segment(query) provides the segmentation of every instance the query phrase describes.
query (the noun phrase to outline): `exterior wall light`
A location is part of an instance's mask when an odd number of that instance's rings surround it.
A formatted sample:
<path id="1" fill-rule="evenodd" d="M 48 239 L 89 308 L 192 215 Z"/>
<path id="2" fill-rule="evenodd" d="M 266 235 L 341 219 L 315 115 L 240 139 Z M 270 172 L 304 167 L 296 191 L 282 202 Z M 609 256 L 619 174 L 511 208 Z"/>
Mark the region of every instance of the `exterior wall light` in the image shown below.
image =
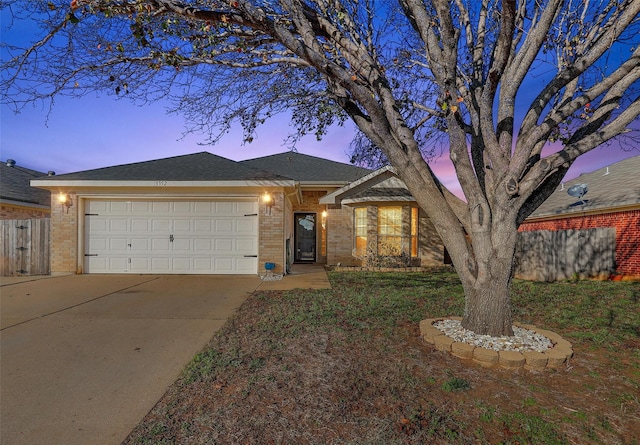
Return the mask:
<path id="1" fill-rule="evenodd" d="M 265 192 L 262 197 L 263 204 L 264 203 L 267 207 L 268 211 L 267 215 L 271 215 L 271 210 L 274 204 L 274 199 L 272 195 L 268 192 Z"/>
<path id="2" fill-rule="evenodd" d="M 58 198 L 60 203 L 61 203 L 63 209 L 67 209 L 66 210 L 67 215 L 70 207 L 73 206 L 73 202 L 71 196 L 68 194 L 61 193 Z"/>

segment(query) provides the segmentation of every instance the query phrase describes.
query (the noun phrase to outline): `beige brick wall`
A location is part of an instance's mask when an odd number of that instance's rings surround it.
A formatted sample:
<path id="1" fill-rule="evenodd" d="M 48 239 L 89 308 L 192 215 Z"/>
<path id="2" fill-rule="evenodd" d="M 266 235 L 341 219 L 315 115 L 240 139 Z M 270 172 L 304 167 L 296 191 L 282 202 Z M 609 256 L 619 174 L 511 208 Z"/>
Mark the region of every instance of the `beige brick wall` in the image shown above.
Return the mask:
<path id="1" fill-rule="evenodd" d="M 261 200 L 259 204 L 259 242 L 258 273 L 261 274 L 265 273 L 264 264 L 268 262 L 276 263 L 276 267 L 273 272 L 277 274 L 284 274 L 285 266 L 284 262 L 285 260 L 285 200 L 284 193 L 280 192 L 272 192 L 273 200 L 273 205 L 270 207 Z"/>
<path id="2" fill-rule="evenodd" d="M 354 266 L 362 266 L 362 261 L 352 255 L 355 244 L 354 221 L 354 208 L 344 205 L 339 209 L 329 209 L 327 221 L 328 229 L 328 253 L 327 264 L 331 265 Z M 418 239 L 418 253 L 420 260 L 420 265 L 425 266 L 443 265 L 444 259 L 444 247 L 433 225 L 424 212 L 420 209 L 419 214 Z M 378 219 L 378 205 L 369 205 L 367 209 L 367 245 L 373 252 L 377 251 L 378 237 L 377 229 Z M 403 206 L 403 233 L 408 234 L 403 239 L 403 249 L 408 255 L 410 252 L 410 228 L 411 206 Z"/>
<path id="3" fill-rule="evenodd" d="M 361 265 L 361 261 L 352 256 L 355 243 L 353 208 L 345 205 L 339 209 L 328 209 L 327 222 L 326 220 L 328 241 L 327 250 L 327 265 L 357 266 Z"/>
<path id="4" fill-rule="evenodd" d="M 431 221 L 421 208 L 419 212 L 418 242 L 419 248 L 419 255 L 421 262 L 420 266 L 436 266 L 444 264 L 444 246 Z"/>
<path id="5" fill-rule="evenodd" d="M 68 208 L 68 214 L 67 209 L 58 202 L 58 196 L 52 193 L 51 214 L 51 249 L 50 253 L 51 261 L 51 273 L 75 273 L 82 272 L 77 270 L 78 246 L 78 206 L 76 194 L 70 194 L 74 205 Z"/>

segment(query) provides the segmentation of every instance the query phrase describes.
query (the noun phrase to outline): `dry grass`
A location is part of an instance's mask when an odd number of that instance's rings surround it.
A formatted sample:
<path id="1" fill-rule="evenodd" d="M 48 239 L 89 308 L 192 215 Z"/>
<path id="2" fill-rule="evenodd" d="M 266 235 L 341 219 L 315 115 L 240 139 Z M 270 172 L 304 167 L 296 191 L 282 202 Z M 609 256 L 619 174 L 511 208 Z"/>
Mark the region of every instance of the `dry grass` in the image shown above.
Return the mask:
<path id="1" fill-rule="evenodd" d="M 456 276 L 450 273 L 420 274 L 330 273 L 333 290 L 258 293 L 250 297 L 239 311 L 187 368 L 182 376 L 124 442 L 128 444 L 479 444 L 574 443 L 632 444 L 640 442 L 640 318 L 639 285 L 628 283 L 559 283 L 555 285 L 515 282 L 513 294 L 518 320 L 554 330 L 573 342 L 577 354 L 566 369 L 536 373 L 484 369 L 435 350 L 419 338 L 417 324 L 421 318 L 461 314 L 464 299 Z"/>

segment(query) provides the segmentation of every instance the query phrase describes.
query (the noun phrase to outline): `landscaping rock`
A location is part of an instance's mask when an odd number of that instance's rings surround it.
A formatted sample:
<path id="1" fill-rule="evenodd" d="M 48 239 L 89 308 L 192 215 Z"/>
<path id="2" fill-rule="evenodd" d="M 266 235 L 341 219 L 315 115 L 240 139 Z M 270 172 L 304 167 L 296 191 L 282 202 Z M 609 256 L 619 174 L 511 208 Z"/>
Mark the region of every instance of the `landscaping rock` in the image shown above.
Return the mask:
<path id="1" fill-rule="evenodd" d="M 525 363 L 525 358 L 522 353 L 515 351 L 499 351 L 499 365 L 504 368 L 509 369 L 518 369 L 523 367 Z"/>
<path id="2" fill-rule="evenodd" d="M 459 358 L 466 359 L 473 359 L 473 353 L 475 346 L 466 343 L 458 342 L 453 342 L 451 346 L 451 354 Z"/>
<path id="3" fill-rule="evenodd" d="M 524 367 L 529 370 L 542 370 L 546 367 L 548 360 L 548 356 L 544 353 L 537 352 L 533 351 L 529 351 L 522 353 L 526 361 Z"/>
<path id="4" fill-rule="evenodd" d="M 567 351 L 564 349 L 557 349 L 555 348 L 546 353 L 548 359 L 546 367 L 556 369 L 562 367 L 566 363 L 567 357 Z"/>
<path id="5" fill-rule="evenodd" d="M 496 366 L 499 362 L 499 354 L 497 351 L 476 347 L 473 352 L 473 361 L 479 364 L 484 367 L 491 367 Z"/>
<path id="6" fill-rule="evenodd" d="M 454 342 L 454 340 L 446 336 L 441 334 L 442 335 L 435 336 L 434 339 L 434 344 L 436 348 L 440 351 L 446 352 L 450 352 L 451 350 L 451 346 Z"/>
<path id="7" fill-rule="evenodd" d="M 434 344 L 434 337 L 443 335 L 443 332 L 433 326 L 433 322 L 439 319 L 428 319 L 426 320 L 422 320 L 420 324 L 420 331 L 423 336 L 424 340 L 431 344 Z"/>

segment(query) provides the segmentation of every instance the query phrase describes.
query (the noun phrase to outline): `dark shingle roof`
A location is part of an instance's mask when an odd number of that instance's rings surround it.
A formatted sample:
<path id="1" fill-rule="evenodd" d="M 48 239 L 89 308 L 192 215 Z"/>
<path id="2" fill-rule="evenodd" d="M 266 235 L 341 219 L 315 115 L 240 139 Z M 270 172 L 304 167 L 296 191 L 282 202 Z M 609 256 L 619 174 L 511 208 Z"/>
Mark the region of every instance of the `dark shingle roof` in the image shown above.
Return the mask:
<path id="1" fill-rule="evenodd" d="M 11 168 L 4 162 L 0 166 L 0 199 L 14 201 L 23 203 L 40 205 L 50 207 L 50 192 L 46 190 L 30 187 L 30 180 L 35 179 L 40 179 L 48 174 L 15 165 Z"/>
<path id="2" fill-rule="evenodd" d="M 378 199 L 391 200 L 395 198 L 397 199 L 401 198 L 414 200 L 411 194 L 406 188 L 377 187 L 376 187 L 371 187 L 373 188 L 366 189 L 358 193 L 349 196 L 349 199 L 354 200 L 374 200 Z"/>
<path id="3" fill-rule="evenodd" d="M 52 178 L 58 180 L 94 180 L 117 181 L 153 181 L 157 180 L 178 181 L 231 181 L 254 180 L 280 180 L 288 178 L 258 168 L 254 168 L 207 152 L 202 152 L 193 154 L 102 168 L 66 174 L 58 175 Z"/>
<path id="4" fill-rule="evenodd" d="M 573 180 L 563 183 L 529 218 L 546 217 L 554 215 L 565 215 L 569 216 L 574 213 L 581 213 L 587 211 L 605 211 L 612 208 L 640 204 L 640 156 L 636 156 L 618 162 L 611 165 L 592 172 L 583 174 Z M 582 204 L 580 199 L 569 195 L 567 191 L 571 186 L 585 183 L 588 187 L 588 192 L 583 196 L 584 204 Z"/>
<path id="5" fill-rule="evenodd" d="M 306 182 L 351 182 L 371 172 L 367 169 L 351 165 L 290 151 L 284 153 L 242 161 L 240 163 L 246 166 L 267 170 L 288 177 L 297 181 Z"/>

